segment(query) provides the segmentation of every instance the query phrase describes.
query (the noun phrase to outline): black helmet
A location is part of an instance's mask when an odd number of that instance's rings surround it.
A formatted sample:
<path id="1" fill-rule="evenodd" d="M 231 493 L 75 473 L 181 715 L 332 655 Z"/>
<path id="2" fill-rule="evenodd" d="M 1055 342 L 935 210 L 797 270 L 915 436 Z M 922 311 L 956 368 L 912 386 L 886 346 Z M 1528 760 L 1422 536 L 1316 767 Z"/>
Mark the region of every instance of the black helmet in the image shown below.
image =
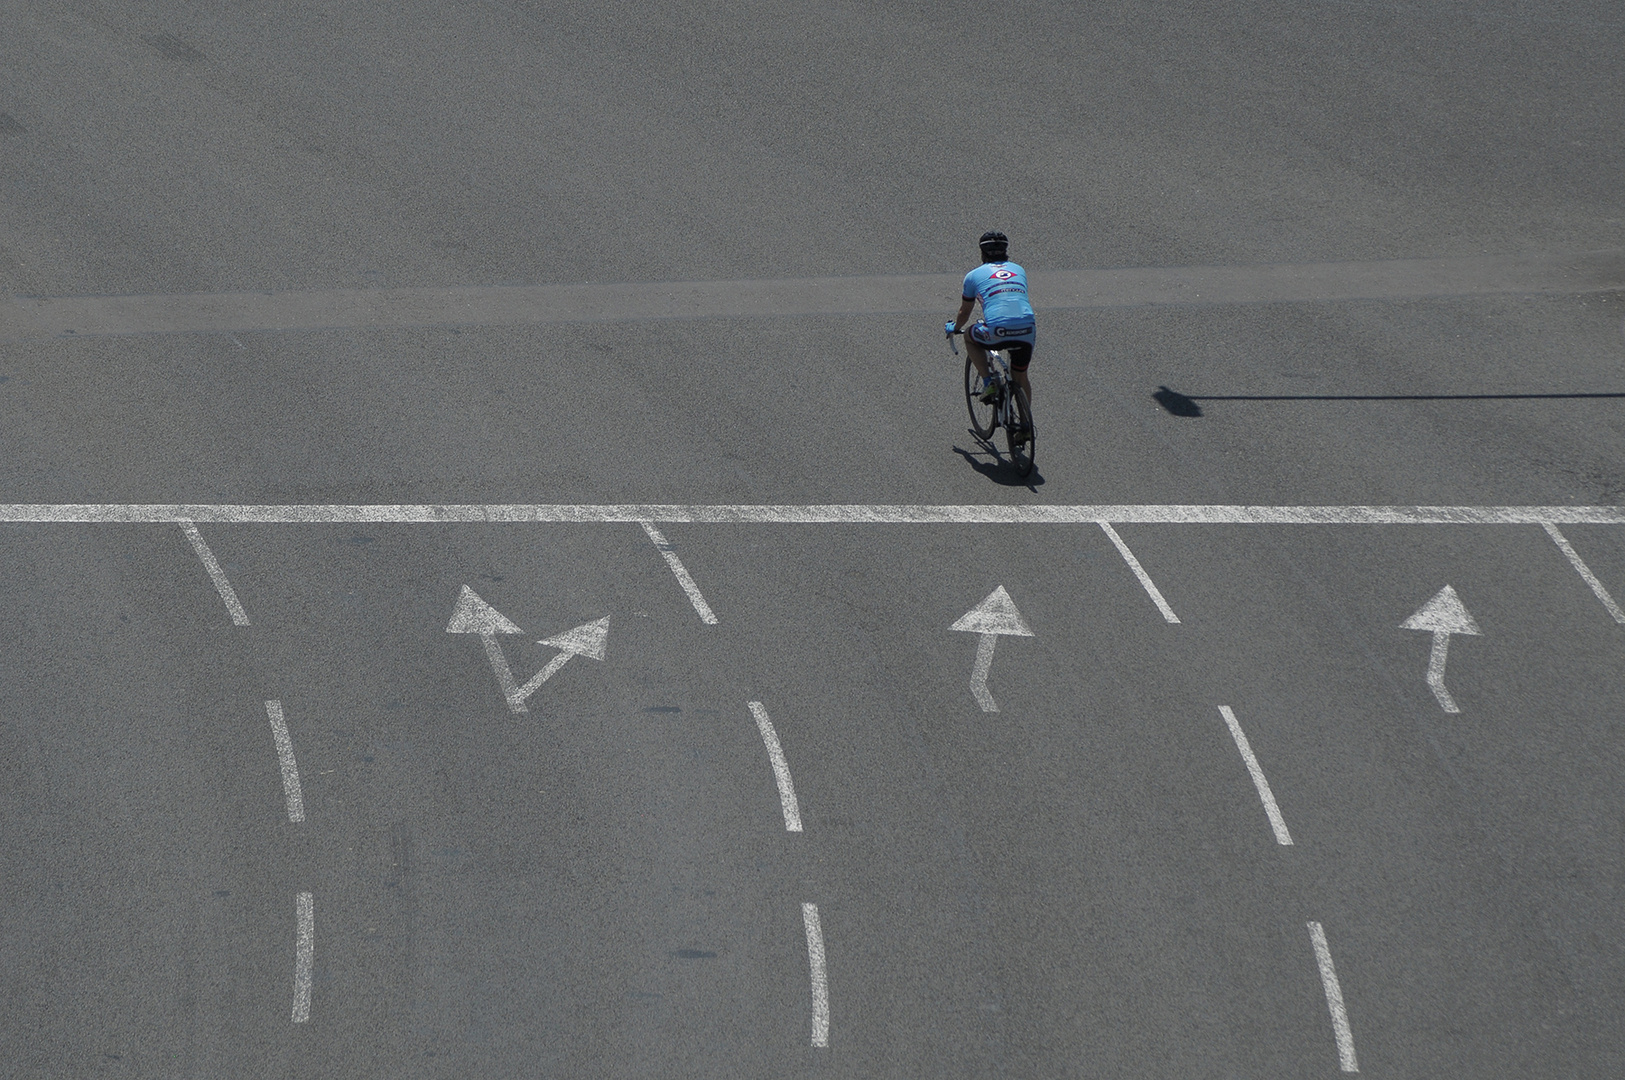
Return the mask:
<path id="1" fill-rule="evenodd" d="M 982 234 L 979 240 L 979 246 L 984 262 L 1005 262 L 1008 254 L 1008 238 L 1002 231 L 990 230 Z"/>

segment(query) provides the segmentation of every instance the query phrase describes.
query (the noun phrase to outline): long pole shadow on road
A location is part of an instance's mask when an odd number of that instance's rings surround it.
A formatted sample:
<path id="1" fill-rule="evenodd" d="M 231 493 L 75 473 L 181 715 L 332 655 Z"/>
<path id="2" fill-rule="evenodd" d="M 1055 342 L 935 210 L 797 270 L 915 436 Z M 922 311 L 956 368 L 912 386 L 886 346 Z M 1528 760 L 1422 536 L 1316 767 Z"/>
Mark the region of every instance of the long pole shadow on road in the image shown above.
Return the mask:
<path id="1" fill-rule="evenodd" d="M 958 454 L 977 472 L 992 481 L 1003 486 L 1024 487 L 1036 494 L 1036 487 L 1046 483 L 1035 461 L 1032 471 L 1025 477 L 1018 475 L 1013 465 L 1001 454 L 993 443 L 976 436 L 974 432 L 967 430 L 977 449 L 967 450 L 957 445 L 952 450 Z"/>
<path id="2" fill-rule="evenodd" d="M 1449 394 L 1321 395 L 1186 395 L 1164 385 L 1151 395 L 1168 413 L 1178 417 L 1194 418 L 1204 415 L 1200 402 L 1316 402 L 1377 401 L 1460 401 L 1625 399 L 1625 392 L 1502 394 Z"/>

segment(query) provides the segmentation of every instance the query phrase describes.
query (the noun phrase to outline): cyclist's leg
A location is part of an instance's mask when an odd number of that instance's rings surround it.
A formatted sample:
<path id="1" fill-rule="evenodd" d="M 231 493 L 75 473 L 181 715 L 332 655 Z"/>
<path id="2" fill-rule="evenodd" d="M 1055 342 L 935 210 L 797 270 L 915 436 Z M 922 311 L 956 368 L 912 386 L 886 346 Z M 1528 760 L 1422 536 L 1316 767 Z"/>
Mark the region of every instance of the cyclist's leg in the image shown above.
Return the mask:
<path id="1" fill-rule="evenodd" d="M 1032 390 L 1028 373 L 1028 368 L 1032 358 L 1033 350 L 1033 344 L 1029 342 L 1012 346 L 1010 351 L 1012 375 L 1012 381 L 1026 393 L 1030 405 L 1032 397 Z"/>
<path id="2" fill-rule="evenodd" d="M 975 337 L 977 331 L 985 325 L 979 322 L 967 326 L 963 338 L 969 358 L 979 374 L 985 382 L 989 374 L 989 362 L 987 350 Z"/>

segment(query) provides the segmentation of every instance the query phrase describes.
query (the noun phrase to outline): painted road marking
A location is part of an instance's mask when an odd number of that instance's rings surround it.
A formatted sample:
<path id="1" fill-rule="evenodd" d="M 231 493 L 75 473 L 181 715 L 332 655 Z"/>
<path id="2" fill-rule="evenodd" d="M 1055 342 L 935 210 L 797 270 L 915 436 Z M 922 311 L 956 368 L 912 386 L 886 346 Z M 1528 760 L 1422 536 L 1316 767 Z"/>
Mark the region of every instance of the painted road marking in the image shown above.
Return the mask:
<path id="1" fill-rule="evenodd" d="M 1625 611 L 1620 608 L 1600 581 L 1589 568 L 1554 523 L 1542 522 L 1544 529 L 1617 623 L 1625 624 Z"/>
<path id="2" fill-rule="evenodd" d="M 1144 589 L 1158 608 L 1167 622 L 1177 625 L 1180 621 L 1157 587 L 1129 548 L 1109 522 L 1100 521 L 1099 525 L 1117 549 Z"/>
<path id="3" fill-rule="evenodd" d="M 510 666 L 497 641 L 497 634 L 520 634 L 522 630 L 481 598 L 469 586 L 463 584 L 446 632 L 457 634 L 478 634 L 505 699 L 513 713 L 527 712 Z"/>
<path id="4" fill-rule="evenodd" d="M 522 686 L 517 684 L 511 668 L 497 640 L 497 634 L 516 634 L 524 632 L 464 584 L 447 627 L 447 633 L 478 635 L 511 711 L 516 714 L 529 712 L 525 702 L 573 656 L 582 655 L 601 662 L 604 658 L 610 617 L 606 616 L 537 643 L 562 650 L 541 671 Z"/>
<path id="5" fill-rule="evenodd" d="M 1310 921 L 1307 925 L 1318 966 L 1331 1018 L 1342 1071 L 1352 1073 L 1359 1071 L 1347 1012 L 1323 927 L 1319 922 Z"/>
<path id="6" fill-rule="evenodd" d="M 0 298 L 0 323 L 7 337 L 222 332 L 252 330 L 303 331 L 344 328 L 542 324 L 673 319 L 936 313 L 961 281 L 949 275 L 875 275 L 792 279 L 510 286 L 467 286 L 238 293 L 22 298 Z M 1309 302 L 1527 293 L 1583 294 L 1625 288 L 1625 250 L 1605 250 L 1544 255 L 1495 255 L 1386 261 L 1031 271 L 1031 283 L 1045 310 L 1166 305 Z"/>
<path id="7" fill-rule="evenodd" d="M 748 706 L 754 717 L 768 754 L 779 792 L 785 827 L 788 832 L 802 832 L 803 828 L 791 774 L 777 734 L 765 708 L 761 702 L 751 701 Z"/>
<path id="8" fill-rule="evenodd" d="M 297 897 L 296 912 L 296 958 L 292 1015 L 292 1023 L 304 1023 L 309 1020 L 311 1003 L 314 941 L 313 894 L 309 892 L 300 892 Z"/>
<path id="9" fill-rule="evenodd" d="M 811 1046 L 816 1047 L 827 1047 L 829 1042 L 830 1012 L 824 941 L 817 906 L 812 903 L 803 903 L 802 907 L 808 949 L 812 999 Z"/>
<path id="10" fill-rule="evenodd" d="M 241 626 L 249 625 L 249 620 L 230 583 L 211 550 L 201 536 L 193 521 L 177 517 L 177 521 L 200 559 L 232 617 L 234 625 Z"/>
<path id="11" fill-rule="evenodd" d="M 1481 637 L 1481 631 L 1451 586 L 1447 585 L 1400 626 L 1405 629 L 1431 631 L 1433 637 L 1427 676 L 1427 682 L 1443 710 L 1450 714 L 1459 713 L 1460 709 L 1444 685 L 1444 677 L 1449 639 L 1453 633 Z"/>
<path id="12" fill-rule="evenodd" d="M 984 712 L 999 712 L 998 707 L 987 687 L 987 681 L 994 655 L 997 639 L 1000 635 L 1035 636 L 1015 606 L 1004 587 L 1000 585 L 974 608 L 950 626 L 953 631 L 972 632 L 981 634 L 970 685 L 973 695 Z"/>
<path id="13" fill-rule="evenodd" d="M 680 586 L 688 598 L 704 624 L 715 625 L 718 620 L 694 581 L 680 560 L 671 544 L 650 519 L 638 518 L 639 522 L 651 541 L 664 558 Z"/>
<path id="14" fill-rule="evenodd" d="M 595 660 L 603 661 L 610 617 L 606 617 L 578 626 L 559 635 L 540 640 L 538 644 L 559 648 L 561 652 L 546 664 L 540 672 L 518 689 L 510 702 L 516 712 L 526 711 L 522 702 L 533 694 L 574 656 L 583 655 Z"/>
<path id="15" fill-rule="evenodd" d="M 240 523 L 277 524 L 640 523 L 653 539 L 661 535 L 654 523 L 771 524 L 1033 524 L 1412 525 L 1470 525 L 1625 524 L 1625 506 L 1385 506 L 1367 505 L 1283 506 L 1178 504 L 1026 505 L 864 505 L 519 504 L 0 504 L 0 523 Z"/>
<path id="16" fill-rule="evenodd" d="M 1242 756 L 1262 803 L 1278 844 L 1292 847 L 1293 841 L 1262 769 L 1231 707 L 1222 704 L 1219 709 L 1235 743 Z"/>
<path id="17" fill-rule="evenodd" d="M 266 700 L 265 706 L 269 719 L 279 760 L 287 814 L 291 823 L 302 823 L 305 818 L 301 786 L 290 735 L 279 700 Z"/>

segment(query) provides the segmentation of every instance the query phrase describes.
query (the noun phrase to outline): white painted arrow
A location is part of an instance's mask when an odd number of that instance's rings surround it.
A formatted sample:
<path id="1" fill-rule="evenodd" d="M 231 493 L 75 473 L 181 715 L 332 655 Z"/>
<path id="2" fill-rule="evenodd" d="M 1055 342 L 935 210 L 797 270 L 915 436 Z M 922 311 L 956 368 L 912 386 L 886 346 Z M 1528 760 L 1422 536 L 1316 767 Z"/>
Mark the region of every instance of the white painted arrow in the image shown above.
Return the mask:
<path id="1" fill-rule="evenodd" d="M 984 712 L 998 712 L 998 707 L 986 686 L 998 635 L 1035 636 L 1017 609 L 1005 588 L 1001 584 L 973 609 L 951 625 L 950 630 L 977 633 L 981 635 L 971 681 L 972 692 Z"/>
<path id="2" fill-rule="evenodd" d="M 609 616 L 583 625 L 537 643 L 563 650 L 555 657 L 533 678 L 517 691 L 521 702 L 533 693 L 565 664 L 572 656 L 581 655 L 600 661 L 604 659 L 609 620 Z"/>
<path id="3" fill-rule="evenodd" d="M 1427 681 L 1441 707 L 1448 713 L 1460 713 L 1459 708 L 1443 683 L 1450 635 L 1455 634 L 1482 636 L 1482 632 L 1452 587 L 1447 585 L 1400 626 L 1405 629 L 1428 631 L 1433 634 Z"/>
<path id="4" fill-rule="evenodd" d="M 497 640 L 497 635 L 523 633 L 520 628 L 487 603 L 465 584 L 462 588 L 447 629 L 447 633 L 478 634 L 509 706 L 514 714 L 529 712 L 524 702 L 574 655 L 585 655 L 600 661 L 604 658 L 609 620 L 608 616 L 539 642 L 562 650 L 539 673 L 522 686 L 517 684 L 509 664 Z"/>

